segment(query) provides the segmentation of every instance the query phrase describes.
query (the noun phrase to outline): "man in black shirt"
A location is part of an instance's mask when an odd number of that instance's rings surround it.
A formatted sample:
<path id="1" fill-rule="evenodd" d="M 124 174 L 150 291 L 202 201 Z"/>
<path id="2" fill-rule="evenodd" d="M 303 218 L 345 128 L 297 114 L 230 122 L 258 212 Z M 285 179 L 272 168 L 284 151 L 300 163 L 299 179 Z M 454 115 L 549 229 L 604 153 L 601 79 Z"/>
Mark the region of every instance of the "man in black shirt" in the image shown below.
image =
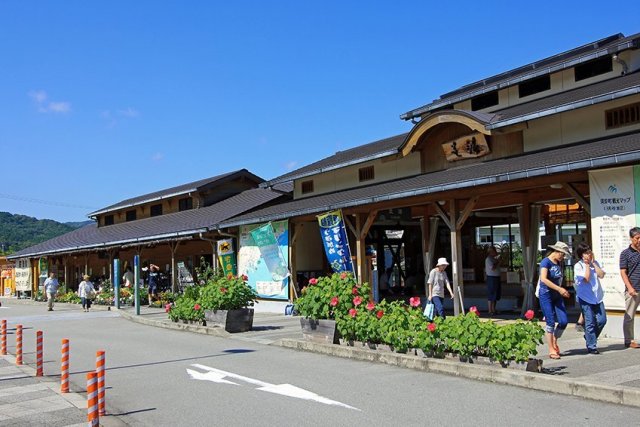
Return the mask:
<path id="1" fill-rule="evenodd" d="M 633 227 L 629 232 L 631 242 L 629 247 L 621 252 L 620 257 L 620 274 L 625 285 L 625 312 L 623 324 L 624 343 L 625 347 L 636 348 L 640 348 L 640 344 L 636 343 L 634 339 L 634 317 L 640 301 L 640 227 Z"/>

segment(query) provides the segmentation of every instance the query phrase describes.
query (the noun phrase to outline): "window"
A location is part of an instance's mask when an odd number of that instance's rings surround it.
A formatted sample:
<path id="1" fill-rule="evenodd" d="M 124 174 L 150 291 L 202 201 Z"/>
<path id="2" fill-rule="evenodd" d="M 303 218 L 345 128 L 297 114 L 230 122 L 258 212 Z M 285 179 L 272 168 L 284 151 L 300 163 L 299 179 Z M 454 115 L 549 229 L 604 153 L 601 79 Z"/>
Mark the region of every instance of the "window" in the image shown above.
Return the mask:
<path id="1" fill-rule="evenodd" d="M 640 103 L 636 103 L 605 111 L 606 125 L 606 129 L 616 128 L 640 123 Z"/>
<path id="2" fill-rule="evenodd" d="M 114 224 L 114 215 L 105 215 L 103 219 L 103 222 L 105 226 Z"/>
<path id="3" fill-rule="evenodd" d="M 364 167 L 359 169 L 358 174 L 359 172 L 359 181 L 361 182 L 365 181 L 372 180 L 375 178 L 374 171 L 374 166 L 372 165 L 373 166 Z"/>
<path id="4" fill-rule="evenodd" d="M 128 210 L 130 211 L 126 211 L 126 221 L 133 221 L 137 219 L 136 211 L 134 210 Z"/>
<path id="5" fill-rule="evenodd" d="M 499 101 L 498 91 L 494 91 L 489 93 L 481 95 L 471 99 L 471 105 L 472 111 L 475 111 L 487 108 L 493 106 L 498 105 Z"/>
<path id="6" fill-rule="evenodd" d="M 590 61 L 583 64 L 578 65 L 574 68 L 575 78 L 575 82 L 580 81 L 585 79 L 603 74 L 612 71 L 612 59 L 609 55 L 601 58 Z"/>
<path id="7" fill-rule="evenodd" d="M 550 89 L 550 75 L 546 75 L 540 77 L 529 80 L 519 84 L 518 89 L 520 98 L 528 96 L 545 91 Z"/>
<path id="8" fill-rule="evenodd" d="M 314 191 L 313 179 L 308 181 L 303 181 L 301 184 L 301 190 L 302 194 L 310 193 Z"/>
<path id="9" fill-rule="evenodd" d="M 162 208 L 162 204 L 155 204 L 150 207 L 150 216 L 153 217 L 162 215 L 163 211 Z"/>
<path id="10" fill-rule="evenodd" d="M 187 198 L 183 198 L 179 200 L 178 205 L 179 211 L 183 211 L 192 209 L 193 207 L 193 202 L 192 198 L 188 197 Z"/>

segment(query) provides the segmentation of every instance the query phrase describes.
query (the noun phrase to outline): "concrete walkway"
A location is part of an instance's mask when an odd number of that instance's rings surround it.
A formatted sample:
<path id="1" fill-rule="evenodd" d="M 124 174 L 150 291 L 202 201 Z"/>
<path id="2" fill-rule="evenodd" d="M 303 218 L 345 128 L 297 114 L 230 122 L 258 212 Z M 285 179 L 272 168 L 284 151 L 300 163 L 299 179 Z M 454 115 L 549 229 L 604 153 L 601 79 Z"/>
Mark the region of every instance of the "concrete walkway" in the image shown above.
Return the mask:
<path id="1" fill-rule="evenodd" d="M 212 335 L 228 339 L 254 342 L 267 345 L 277 345 L 293 349 L 378 363 L 384 363 L 406 368 L 459 376 L 477 380 L 487 381 L 633 406 L 640 407 L 640 349 L 625 349 L 621 340 L 599 339 L 600 355 L 587 354 L 582 333 L 571 324 L 559 342 L 562 356 L 561 360 L 550 360 L 545 345 L 538 346 L 538 356 L 543 362 L 543 373 L 526 372 L 521 369 L 504 368 L 493 365 L 471 364 L 452 360 L 427 358 L 420 355 L 404 354 L 354 347 L 313 343 L 301 340 L 299 317 L 284 316 L 284 306 L 256 307 L 253 330 L 245 333 L 230 334 L 220 328 L 171 322 L 163 309 L 141 306 L 140 315 L 136 315 L 134 308 L 128 307 L 117 311 L 121 316 L 132 321 L 156 327 L 184 330 L 188 332 Z M 107 308 L 95 306 L 95 310 L 103 310 Z M 498 320 L 504 323 L 511 320 Z"/>

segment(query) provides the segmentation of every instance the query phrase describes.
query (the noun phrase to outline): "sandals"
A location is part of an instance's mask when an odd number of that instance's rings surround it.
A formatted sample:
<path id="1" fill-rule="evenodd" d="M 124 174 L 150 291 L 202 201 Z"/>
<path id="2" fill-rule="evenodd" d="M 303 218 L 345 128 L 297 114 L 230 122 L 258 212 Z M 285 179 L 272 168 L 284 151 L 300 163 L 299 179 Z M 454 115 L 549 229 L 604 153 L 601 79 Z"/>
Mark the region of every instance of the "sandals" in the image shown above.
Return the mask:
<path id="1" fill-rule="evenodd" d="M 552 359 L 556 360 L 561 359 L 561 356 L 557 353 L 549 353 L 549 358 Z"/>

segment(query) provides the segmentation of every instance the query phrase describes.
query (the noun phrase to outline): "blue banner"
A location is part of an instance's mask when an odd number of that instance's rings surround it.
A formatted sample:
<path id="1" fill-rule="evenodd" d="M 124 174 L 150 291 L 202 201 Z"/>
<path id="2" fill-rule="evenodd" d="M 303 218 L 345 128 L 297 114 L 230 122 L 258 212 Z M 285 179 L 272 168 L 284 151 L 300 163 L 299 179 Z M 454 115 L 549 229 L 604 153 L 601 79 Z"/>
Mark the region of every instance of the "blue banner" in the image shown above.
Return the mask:
<path id="1" fill-rule="evenodd" d="M 317 216 L 320 228 L 321 236 L 325 249 L 325 251 L 328 261 L 334 272 L 354 272 L 344 221 L 340 210 L 336 210 Z"/>

